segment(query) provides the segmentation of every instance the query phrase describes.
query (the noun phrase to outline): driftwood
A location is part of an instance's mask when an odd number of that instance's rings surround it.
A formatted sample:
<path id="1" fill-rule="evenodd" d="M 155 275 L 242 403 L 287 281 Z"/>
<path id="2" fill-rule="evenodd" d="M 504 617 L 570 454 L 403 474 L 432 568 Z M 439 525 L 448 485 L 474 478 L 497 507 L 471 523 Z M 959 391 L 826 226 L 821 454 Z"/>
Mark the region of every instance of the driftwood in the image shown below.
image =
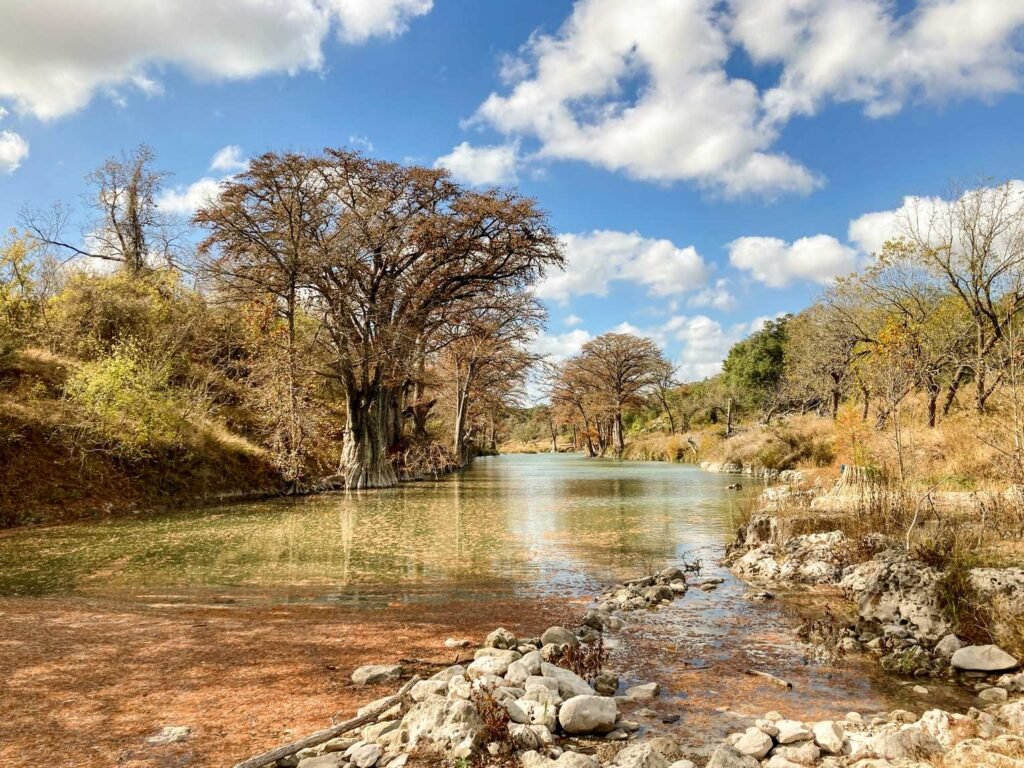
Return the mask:
<path id="1" fill-rule="evenodd" d="M 789 690 L 793 690 L 793 684 L 790 682 L 777 677 L 766 672 L 755 670 L 747 670 L 746 674 L 764 679 L 782 688 Z"/>
<path id="2" fill-rule="evenodd" d="M 235 765 L 234 768 L 261 768 L 280 759 L 294 754 L 302 750 L 317 746 L 352 730 L 374 723 L 381 714 L 406 698 L 410 690 L 421 679 L 417 676 L 406 682 L 396 694 L 382 701 L 379 705 L 363 715 L 314 733 L 304 738 L 247 759 Z"/>

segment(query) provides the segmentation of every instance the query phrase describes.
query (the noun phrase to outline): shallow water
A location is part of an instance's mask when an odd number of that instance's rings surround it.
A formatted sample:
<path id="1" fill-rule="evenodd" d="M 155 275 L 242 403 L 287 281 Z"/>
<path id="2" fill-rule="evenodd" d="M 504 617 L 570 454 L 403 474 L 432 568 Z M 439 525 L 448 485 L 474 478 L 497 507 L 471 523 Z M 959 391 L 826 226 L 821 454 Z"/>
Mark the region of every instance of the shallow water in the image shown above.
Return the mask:
<path id="1" fill-rule="evenodd" d="M 0 597 L 71 597 L 161 606 L 212 605 L 241 606 L 307 603 L 384 610 L 398 602 L 453 603 L 511 599 L 528 613 L 532 597 L 590 598 L 615 581 L 698 558 L 704 567 L 701 577 L 722 577 L 724 583 L 709 593 L 693 587 L 671 607 L 629 614 L 627 629 L 615 639 L 611 662 L 626 684 L 656 679 L 666 690 L 649 715 L 638 715 L 646 728 L 669 733 L 696 752 L 771 708 L 805 719 L 840 718 L 850 709 L 866 713 L 901 707 L 924 709 L 899 682 L 881 675 L 874 661 L 854 658 L 836 667 L 808 662 L 808 650 L 792 633 L 797 620 L 785 599 L 759 605 L 742 598 L 748 587 L 717 563 L 733 534 L 739 509 L 757 489 L 727 490 L 735 478 L 672 464 L 591 460 L 569 454 L 483 458 L 459 476 L 383 491 L 233 505 L 154 517 L 15 531 L 0 536 Z M 926 681 L 933 692 L 928 705 L 956 706 L 963 694 L 948 686 Z M 793 691 L 782 691 L 745 673 L 754 668 L 793 681 Z"/>
<path id="2" fill-rule="evenodd" d="M 483 458 L 461 475 L 386 491 L 240 504 L 162 516 L 12 532 L 0 539 L 0 595 L 98 595 L 151 600 L 161 595 L 176 599 L 213 590 L 242 599 L 356 601 L 540 594 L 575 596 L 592 593 L 602 584 L 683 558 L 710 557 L 730 537 L 740 495 L 725 488 L 733 479 L 681 465 L 591 460 L 569 454 Z"/>

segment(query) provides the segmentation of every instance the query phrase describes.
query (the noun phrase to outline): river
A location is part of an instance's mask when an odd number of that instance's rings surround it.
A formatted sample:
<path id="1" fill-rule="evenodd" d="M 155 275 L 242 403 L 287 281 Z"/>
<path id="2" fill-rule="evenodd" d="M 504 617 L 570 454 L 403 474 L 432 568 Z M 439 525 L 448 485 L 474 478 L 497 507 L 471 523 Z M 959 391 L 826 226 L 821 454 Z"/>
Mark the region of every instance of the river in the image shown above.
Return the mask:
<path id="1" fill-rule="evenodd" d="M 582 607 L 605 585 L 667 566 L 700 560 L 703 578 L 715 576 L 725 581 L 711 592 L 692 589 L 671 608 L 631 614 L 611 658 L 626 684 L 656 679 L 665 689 L 644 725 L 670 733 L 697 750 L 712 737 L 726 734 L 740 715 L 775 709 L 803 718 L 840 717 L 852 709 L 871 713 L 907 703 L 906 689 L 877 675 L 875 665 L 854 659 L 835 666 L 814 663 L 792 631 L 797 620 L 786 599 L 760 604 L 743 598 L 749 588 L 718 564 L 741 507 L 757 489 L 727 490 L 736 479 L 681 465 L 587 459 L 572 455 L 517 455 L 480 459 L 460 475 L 385 491 L 275 500 L 68 526 L 10 531 L 0 537 L 0 597 L 16 619 L 19 604 L 103 607 L 188 610 L 214 606 L 245 624 L 249 611 L 311 610 L 355 613 L 371 624 L 410 605 L 435 611 L 481 612 L 491 605 L 529 605 L 564 598 Z M 794 691 L 782 691 L 744 673 L 751 669 L 767 671 L 794 682 Z M 381 647 L 401 654 L 401 641 L 383 637 Z M 212 626 L 214 619 L 204 618 L 190 626 Z"/>

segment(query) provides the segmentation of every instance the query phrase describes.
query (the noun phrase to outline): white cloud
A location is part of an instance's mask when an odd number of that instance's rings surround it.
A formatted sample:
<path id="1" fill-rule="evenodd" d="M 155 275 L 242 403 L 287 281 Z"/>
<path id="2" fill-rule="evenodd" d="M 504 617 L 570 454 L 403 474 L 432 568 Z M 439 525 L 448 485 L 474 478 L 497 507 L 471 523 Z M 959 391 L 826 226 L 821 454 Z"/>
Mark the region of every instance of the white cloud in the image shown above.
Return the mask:
<path id="1" fill-rule="evenodd" d="M 216 200 L 220 194 L 220 180 L 208 177 L 204 177 L 185 187 L 180 187 L 164 191 L 157 200 L 157 204 L 160 209 L 177 215 L 190 216 L 201 206 Z"/>
<path id="2" fill-rule="evenodd" d="M 650 295 L 665 296 L 687 292 L 703 287 L 709 278 L 710 269 L 692 245 L 681 249 L 668 240 L 646 238 L 635 232 L 596 231 L 586 234 L 566 234 L 561 239 L 566 258 L 566 271 L 551 274 L 536 288 L 537 296 L 565 303 L 573 295 L 607 295 L 610 282 L 627 281 L 646 286 Z"/>
<path id="3" fill-rule="evenodd" d="M 349 42 L 362 42 L 374 36 L 394 37 L 406 32 L 410 19 L 427 14 L 432 8 L 434 0 L 328 0 L 328 4 L 337 15 L 341 23 L 339 33 L 342 38 Z"/>
<path id="4" fill-rule="evenodd" d="M 583 322 L 582 318 L 575 314 L 571 314 L 566 316 L 563 321 L 565 325 L 572 327 L 578 326 Z"/>
<path id="5" fill-rule="evenodd" d="M 348 142 L 350 146 L 361 148 L 367 152 L 374 152 L 374 144 L 368 137 L 357 135 L 350 135 Z"/>
<path id="6" fill-rule="evenodd" d="M 212 159 L 209 167 L 211 171 L 219 171 L 225 173 L 234 173 L 246 170 L 249 165 L 249 161 L 244 155 L 240 147 L 236 145 L 227 145 L 218 151 Z"/>
<path id="7" fill-rule="evenodd" d="M 825 284 L 844 274 L 851 272 L 857 267 L 858 259 L 856 251 L 828 235 L 818 235 L 799 239 L 790 244 L 775 237 L 742 237 L 729 244 L 729 259 L 733 267 L 750 272 L 754 279 L 771 287 L 778 288 L 785 287 L 795 280 L 807 280 L 821 284 Z"/>
<path id="8" fill-rule="evenodd" d="M 475 146 L 463 141 L 448 154 L 438 158 L 435 163 L 435 167 L 447 168 L 457 180 L 475 186 L 485 186 L 511 183 L 517 179 L 517 169 L 519 164 L 518 145 L 514 143 L 494 146 Z"/>
<path id="9" fill-rule="evenodd" d="M 175 67 L 200 80 L 239 80 L 274 73 L 294 74 L 323 67 L 322 45 L 333 26 L 344 41 L 359 42 L 373 36 L 393 36 L 403 31 L 410 19 L 430 11 L 432 0 L 236 0 L 232 2 L 208 2 L 204 0 L 105 0 L 101 2 L 54 3 L 17 0 L 4 5 L 4 22 L 0 27 L 0 100 L 10 100 L 19 111 L 49 120 L 83 108 L 99 92 L 123 101 L 125 88 L 153 96 L 162 89 L 154 75 L 167 66 Z"/>
<path id="10" fill-rule="evenodd" d="M 531 351 L 555 361 L 560 361 L 579 353 L 585 343 L 592 339 L 591 334 L 584 329 L 576 329 L 563 334 L 552 335 L 545 333 L 539 334 L 531 345 Z"/>
<path id="11" fill-rule="evenodd" d="M 5 130 L 0 132 L 0 174 L 11 174 L 19 167 L 24 159 L 28 157 L 29 151 L 29 144 L 23 137 L 13 131 Z"/>
<path id="12" fill-rule="evenodd" d="M 709 286 L 687 300 L 690 307 L 706 307 L 724 311 L 732 310 L 736 304 L 736 299 L 728 288 L 728 280 L 723 278 L 716 281 L 713 286 Z"/>
<path id="13" fill-rule="evenodd" d="M 506 135 L 537 139 L 541 157 L 580 161 L 654 182 L 691 181 L 729 195 L 807 193 L 822 183 L 817 174 L 774 148 L 781 132 L 794 114 L 812 114 L 828 101 L 860 102 L 871 118 L 891 113 L 913 100 L 939 101 L 955 97 L 990 98 L 1019 90 L 1024 61 L 1019 34 L 1024 23 L 1024 3 L 1017 0 L 922 0 L 908 13 L 890 0 L 725 0 L 577 0 L 569 17 L 555 34 L 534 34 L 515 57 L 504 56 L 500 70 L 508 92 L 493 92 L 477 109 L 473 121 L 490 125 Z M 729 76 L 726 67 L 734 53 L 746 51 L 760 71 L 776 78 L 763 92 L 750 80 Z"/>

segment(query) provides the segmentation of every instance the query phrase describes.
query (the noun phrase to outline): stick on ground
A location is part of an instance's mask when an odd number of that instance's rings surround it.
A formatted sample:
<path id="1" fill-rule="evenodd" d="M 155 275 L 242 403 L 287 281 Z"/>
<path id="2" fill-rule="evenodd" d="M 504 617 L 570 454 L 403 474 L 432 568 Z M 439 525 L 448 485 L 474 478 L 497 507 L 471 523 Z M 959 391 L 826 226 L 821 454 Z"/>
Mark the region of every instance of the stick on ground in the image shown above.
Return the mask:
<path id="1" fill-rule="evenodd" d="M 294 754 L 302 750 L 316 746 L 350 731 L 373 723 L 384 712 L 403 700 L 415 684 L 421 680 L 416 676 L 405 683 L 396 694 L 384 700 L 370 711 L 363 715 L 320 731 L 301 739 L 247 759 L 235 765 L 234 768 L 261 768 L 280 759 Z"/>

